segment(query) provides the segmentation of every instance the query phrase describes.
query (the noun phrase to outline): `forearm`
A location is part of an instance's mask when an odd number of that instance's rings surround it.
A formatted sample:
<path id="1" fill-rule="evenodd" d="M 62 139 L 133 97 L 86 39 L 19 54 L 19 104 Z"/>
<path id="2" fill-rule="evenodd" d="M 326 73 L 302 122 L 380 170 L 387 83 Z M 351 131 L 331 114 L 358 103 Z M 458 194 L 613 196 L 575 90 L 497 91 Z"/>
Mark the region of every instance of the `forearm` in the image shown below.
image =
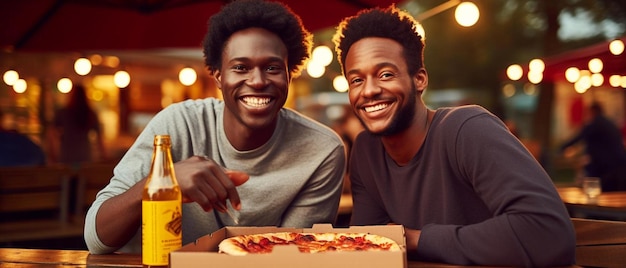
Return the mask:
<path id="1" fill-rule="evenodd" d="M 465 265 L 476 264 L 484 265 L 530 267 L 563 266 L 569 265 L 573 262 L 574 240 L 567 222 L 558 218 L 547 215 L 502 215 L 477 224 L 463 226 L 455 225 L 426 225 L 422 230 L 417 250 L 420 259 Z"/>
<path id="2" fill-rule="evenodd" d="M 96 215 L 96 232 L 101 242 L 110 247 L 120 247 L 126 244 L 133 236 L 137 231 L 141 223 L 141 213 L 142 209 L 141 204 L 143 187 L 145 183 L 144 178 L 122 194 L 113 197 L 105 201 L 101 206 Z"/>

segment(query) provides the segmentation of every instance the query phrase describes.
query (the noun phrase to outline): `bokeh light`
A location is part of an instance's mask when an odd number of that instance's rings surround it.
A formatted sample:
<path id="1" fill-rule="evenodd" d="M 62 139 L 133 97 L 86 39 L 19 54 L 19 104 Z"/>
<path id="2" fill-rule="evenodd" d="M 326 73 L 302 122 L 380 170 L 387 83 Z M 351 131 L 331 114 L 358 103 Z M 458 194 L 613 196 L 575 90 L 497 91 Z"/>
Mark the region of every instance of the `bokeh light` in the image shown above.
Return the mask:
<path id="1" fill-rule="evenodd" d="M 477 23 L 480 16 L 480 13 L 478 8 L 474 3 L 470 2 L 461 2 L 455 10 L 455 18 L 458 24 L 465 27 L 470 27 Z"/>
<path id="2" fill-rule="evenodd" d="M 514 65 L 510 65 L 507 69 L 506 72 L 509 79 L 515 81 L 520 80 L 523 75 L 523 70 L 521 66 L 517 64 L 512 64 Z"/>

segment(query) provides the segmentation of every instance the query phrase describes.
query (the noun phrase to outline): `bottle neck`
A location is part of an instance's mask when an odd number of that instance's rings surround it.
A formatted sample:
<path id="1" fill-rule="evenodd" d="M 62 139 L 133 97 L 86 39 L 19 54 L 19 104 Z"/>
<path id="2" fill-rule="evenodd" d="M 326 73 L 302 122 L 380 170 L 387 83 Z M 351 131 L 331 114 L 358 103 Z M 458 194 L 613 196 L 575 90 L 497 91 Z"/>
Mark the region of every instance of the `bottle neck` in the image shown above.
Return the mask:
<path id="1" fill-rule="evenodd" d="M 173 163 L 169 146 L 163 145 L 156 145 L 153 154 L 152 164 L 150 172 L 145 188 L 147 189 L 147 193 L 151 196 L 157 192 L 162 189 L 169 189 L 174 188 L 177 184 L 174 172 Z"/>
<path id="2" fill-rule="evenodd" d="M 170 164 L 172 163 L 171 156 L 169 148 L 163 145 L 157 145 L 154 150 L 151 171 L 151 178 L 164 178 L 170 176 L 171 169 Z"/>

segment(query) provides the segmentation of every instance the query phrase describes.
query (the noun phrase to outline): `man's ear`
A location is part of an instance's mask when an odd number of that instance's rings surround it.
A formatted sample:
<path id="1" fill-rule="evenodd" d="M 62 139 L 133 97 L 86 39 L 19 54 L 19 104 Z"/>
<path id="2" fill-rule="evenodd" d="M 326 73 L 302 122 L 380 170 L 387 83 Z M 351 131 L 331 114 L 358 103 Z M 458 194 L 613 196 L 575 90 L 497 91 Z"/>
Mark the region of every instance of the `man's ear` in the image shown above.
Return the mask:
<path id="1" fill-rule="evenodd" d="M 421 68 L 414 74 L 413 78 L 415 86 L 418 91 L 418 92 L 422 92 L 427 88 L 428 82 L 428 77 L 427 72 L 425 68 Z"/>
<path id="2" fill-rule="evenodd" d="M 219 70 L 215 70 L 214 72 L 213 70 L 213 75 L 214 81 L 217 87 L 217 88 L 221 90 L 222 87 L 221 82 L 221 72 Z"/>

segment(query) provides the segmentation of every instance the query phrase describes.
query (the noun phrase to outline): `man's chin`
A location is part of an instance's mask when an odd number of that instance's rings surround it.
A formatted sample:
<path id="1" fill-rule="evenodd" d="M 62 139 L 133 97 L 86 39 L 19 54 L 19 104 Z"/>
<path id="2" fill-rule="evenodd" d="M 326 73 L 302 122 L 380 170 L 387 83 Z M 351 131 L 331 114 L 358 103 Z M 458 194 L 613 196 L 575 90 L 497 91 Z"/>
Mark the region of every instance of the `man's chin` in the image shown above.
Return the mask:
<path id="1" fill-rule="evenodd" d="M 385 136 L 386 132 L 387 132 L 387 128 L 379 128 L 381 127 L 372 128 L 368 126 L 366 126 L 365 129 L 371 134 L 375 136 Z"/>

